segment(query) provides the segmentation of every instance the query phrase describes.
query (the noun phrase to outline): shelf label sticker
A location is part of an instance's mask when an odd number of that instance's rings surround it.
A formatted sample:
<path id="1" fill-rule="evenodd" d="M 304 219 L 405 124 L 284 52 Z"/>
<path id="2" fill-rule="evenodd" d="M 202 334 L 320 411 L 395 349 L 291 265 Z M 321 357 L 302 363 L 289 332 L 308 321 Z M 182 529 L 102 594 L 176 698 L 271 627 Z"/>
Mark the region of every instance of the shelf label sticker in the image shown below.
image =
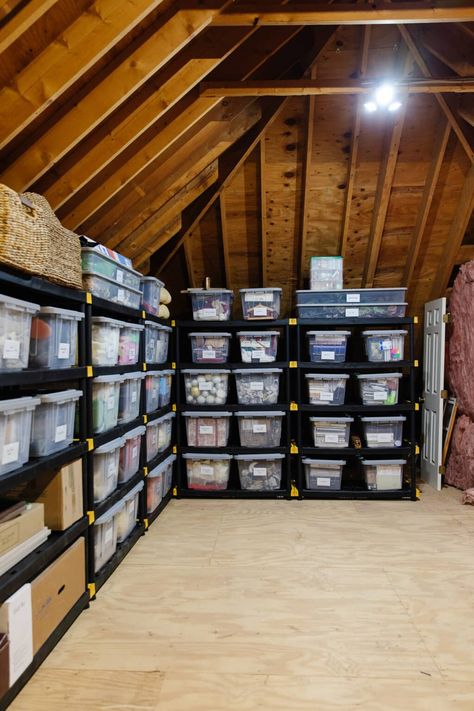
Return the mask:
<path id="1" fill-rule="evenodd" d="M 355 293 L 351 294 L 347 294 L 346 297 L 346 302 L 349 303 L 360 303 L 360 294 L 358 293 Z"/>
<path id="2" fill-rule="evenodd" d="M 61 442 L 66 440 L 67 434 L 67 424 L 63 424 L 56 427 L 55 434 L 55 443 Z"/>
<path id="3" fill-rule="evenodd" d="M 117 298 L 120 303 L 123 303 L 125 300 L 125 290 L 123 289 L 118 289 L 117 294 Z"/>
<path id="4" fill-rule="evenodd" d="M 115 455 L 111 460 L 108 465 L 106 477 L 109 478 L 114 477 L 116 472 Z"/>
<path id="5" fill-rule="evenodd" d="M 254 433 L 266 433 L 267 431 L 267 424 L 263 423 L 254 423 L 252 427 L 253 434 Z"/>
<path id="6" fill-rule="evenodd" d="M 20 341 L 13 339 L 7 339 L 4 341 L 3 352 L 3 359 L 18 359 L 20 355 Z"/>
<path id="7" fill-rule="evenodd" d="M 255 391 L 262 392 L 264 389 L 264 385 L 263 381 L 251 381 L 250 384 L 249 388 L 251 391 Z"/>
<path id="8" fill-rule="evenodd" d="M 262 478 L 267 476 L 267 468 L 265 467 L 254 467 L 253 472 L 253 476 L 257 478 L 260 477 Z"/>
<path id="9" fill-rule="evenodd" d="M 335 351 L 321 351 L 321 360 L 335 360 Z"/>
<path id="10" fill-rule="evenodd" d="M 254 316 L 256 316 L 263 317 L 268 315 L 268 308 L 264 306 L 255 306 L 253 310 Z"/>
<path id="11" fill-rule="evenodd" d="M 322 487 L 330 487 L 331 483 L 331 479 L 330 478 L 322 477 L 317 477 L 316 480 L 316 485 Z"/>
<path id="12" fill-rule="evenodd" d="M 332 443 L 337 444 L 339 441 L 339 436 L 338 434 L 330 433 L 325 433 L 324 438 L 326 443 Z"/>
<path id="13" fill-rule="evenodd" d="M 206 435 L 212 435 L 214 432 L 214 427 L 209 425 L 200 425 L 199 428 L 199 434 Z"/>
<path id="14" fill-rule="evenodd" d="M 320 394 L 320 399 L 321 401 L 332 402 L 334 399 L 334 393 L 330 392 L 321 391 Z"/>
<path id="15" fill-rule="evenodd" d="M 68 359 L 70 356 L 70 344 L 68 343 L 61 343 L 59 344 L 58 353 L 58 359 Z"/>
<path id="16" fill-rule="evenodd" d="M 2 453 L 2 458 L 1 462 L 3 466 L 11 463 L 17 461 L 19 457 L 19 449 L 20 441 L 15 441 L 17 442 L 12 442 L 3 446 Z"/>
<path id="17" fill-rule="evenodd" d="M 256 302 L 272 302 L 274 298 L 272 292 L 268 293 L 246 293 L 244 299 L 245 301 Z"/>
<path id="18" fill-rule="evenodd" d="M 213 466 L 205 465 L 200 465 L 199 469 L 202 476 L 209 477 L 213 477 L 214 475 L 214 468 Z"/>
<path id="19" fill-rule="evenodd" d="M 345 316 L 348 317 L 359 317 L 359 308 L 346 308 L 345 311 Z"/>
<path id="20" fill-rule="evenodd" d="M 120 270 L 117 269 L 116 272 L 116 281 L 121 284 L 123 284 L 124 278 L 124 272 Z"/>
<path id="21" fill-rule="evenodd" d="M 203 379 L 198 378 L 198 387 L 200 391 L 207 391 L 212 389 L 213 385 L 211 381 L 207 381 Z"/>
<path id="22" fill-rule="evenodd" d="M 216 308 L 204 308 L 198 310 L 199 316 L 202 319 L 209 319 L 217 317 L 217 312 Z"/>
<path id="23" fill-rule="evenodd" d="M 134 404 L 137 400 L 137 392 L 136 390 L 132 390 L 131 395 L 131 403 Z"/>
<path id="24" fill-rule="evenodd" d="M 388 391 L 384 390 L 386 391 L 374 391 L 373 393 L 373 397 L 374 401 L 385 401 L 388 397 Z"/>
<path id="25" fill-rule="evenodd" d="M 376 436 L 376 441 L 379 443 L 386 443 L 393 444 L 394 442 L 394 436 L 393 432 L 389 433 L 378 433 Z"/>
<path id="26" fill-rule="evenodd" d="M 107 526 L 104 537 L 104 544 L 107 545 L 111 543 L 113 539 L 114 527 L 113 519 Z"/>
<path id="27" fill-rule="evenodd" d="M 111 410 L 114 408 L 115 404 L 115 397 L 116 396 L 112 395 L 107 398 L 106 403 L 107 410 Z"/>
<path id="28" fill-rule="evenodd" d="M 203 349 L 202 354 L 202 358 L 204 359 L 215 360 L 216 358 L 216 351 L 211 349 Z"/>

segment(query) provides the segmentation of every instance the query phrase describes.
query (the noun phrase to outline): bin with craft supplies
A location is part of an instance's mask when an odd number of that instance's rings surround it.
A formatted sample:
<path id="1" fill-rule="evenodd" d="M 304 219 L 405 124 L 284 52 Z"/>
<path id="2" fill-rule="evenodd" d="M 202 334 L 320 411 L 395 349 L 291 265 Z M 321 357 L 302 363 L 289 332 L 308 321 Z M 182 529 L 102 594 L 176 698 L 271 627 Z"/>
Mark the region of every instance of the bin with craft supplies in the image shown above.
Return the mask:
<path id="1" fill-rule="evenodd" d="M 1 476 L 22 466 L 28 461 L 29 455 L 33 413 L 35 409 L 40 403 L 39 397 L 22 397 L 8 400 L 0 400 L 0 476 Z"/>
<path id="2" fill-rule="evenodd" d="M 174 374 L 174 370 L 166 370 L 162 371 L 147 371 L 145 382 L 146 396 L 146 412 L 151 413 L 168 405 L 171 399 L 171 393 L 172 379 Z"/>
<path id="3" fill-rule="evenodd" d="M 231 455 L 222 453 L 213 453 L 191 454 L 182 454 L 186 464 L 188 489 L 207 491 L 224 490 L 227 488 L 229 479 Z"/>
<path id="4" fill-rule="evenodd" d="M 122 322 L 120 330 L 119 351 L 119 365 L 133 365 L 138 363 L 140 351 L 140 337 L 144 327 L 142 324 L 137 324 L 125 322 Z"/>
<path id="5" fill-rule="evenodd" d="M 307 331 L 310 362 L 345 362 L 348 337 L 351 335 L 350 331 Z"/>
<path id="6" fill-rule="evenodd" d="M 118 480 L 119 484 L 125 483 L 137 473 L 140 467 L 140 460 L 141 444 L 142 438 L 145 433 L 145 426 L 141 425 L 123 434 L 124 444 L 120 450 L 119 465 L 119 473 Z"/>
<path id="7" fill-rule="evenodd" d="M 124 322 L 107 317 L 95 316 L 91 318 L 92 326 L 92 365 L 104 367 L 117 365 L 119 361 L 119 355 L 120 333 L 121 329 L 124 325 Z"/>
<path id="8" fill-rule="evenodd" d="M 110 256 L 91 247 L 83 247 L 81 251 L 83 272 L 88 272 L 92 274 L 112 280 L 119 286 L 129 288 L 138 291 L 140 290 L 141 274 L 130 266 L 127 266 L 124 262 L 118 261 Z"/>
<path id="9" fill-rule="evenodd" d="M 124 379 L 124 375 L 105 375 L 94 378 L 92 382 L 92 398 L 93 430 L 94 434 L 104 433 L 116 427 L 118 422 L 119 401 L 120 395 L 120 386 Z"/>
<path id="10" fill-rule="evenodd" d="M 327 417 L 315 416 L 310 418 L 313 430 L 314 446 L 322 448 L 345 448 L 349 447 L 350 431 L 351 425 L 355 419 L 351 417 Z"/>
<path id="11" fill-rule="evenodd" d="M 282 466 L 284 454 L 241 454 L 235 456 L 238 467 L 240 483 L 242 490 L 257 491 L 273 491 L 281 489 Z"/>
<path id="12" fill-rule="evenodd" d="M 145 373 L 141 372 L 135 372 L 122 375 L 123 381 L 120 385 L 118 423 L 123 424 L 138 418 L 140 410 L 140 399 L 142 382 L 145 377 Z"/>
<path id="13" fill-rule="evenodd" d="M 162 364 L 166 362 L 168 358 L 169 340 L 170 334 L 172 330 L 171 327 L 161 325 L 151 321 L 145 321 L 145 363 L 151 363 Z"/>
<path id="14" fill-rule="evenodd" d="M 349 378 L 349 374 L 338 374 L 312 373 L 305 375 L 308 385 L 308 389 L 309 403 L 316 405 L 343 405 L 345 401 L 346 384 Z"/>
<path id="15" fill-rule="evenodd" d="M 370 362 L 382 362 L 403 361 L 404 357 L 404 345 L 407 334 L 407 330 L 376 330 L 374 331 L 363 331 L 362 334 L 365 340 L 365 349 L 367 357 Z"/>
<path id="16" fill-rule="evenodd" d="M 226 363 L 228 359 L 230 339 L 231 339 L 231 333 L 221 332 L 201 332 L 193 332 L 188 335 L 191 341 L 192 355 L 192 363 Z"/>
<path id="17" fill-rule="evenodd" d="M 254 369 L 237 369 L 233 371 L 236 380 L 237 398 L 239 404 L 248 405 L 254 405 L 275 404 L 278 402 L 280 378 L 283 369 L 273 368 L 256 368 Z"/>
<path id="18" fill-rule="evenodd" d="M 238 418 L 240 441 L 242 447 L 253 447 L 257 448 L 274 447 L 279 447 L 281 443 L 282 421 L 285 413 L 282 411 L 273 411 L 251 412 L 238 411 L 235 416 Z"/>
<path id="19" fill-rule="evenodd" d="M 36 315 L 40 309 L 39 305 L 17 299 L 1 294 L 0 299 L 0 371 L 25 369 L 28 365 L 32 317 Z"/>
<path id="20" fill-rule="evenodd" d="M 139 289 L 132 289 L 109 278 L 97 275 L 88 271 L 83 271 L 83 286 L 85 290 L 91 292 L 94 296 L 105 300 L 122 305 L 134 310 L 138 310 L 140 305 L 141 297 L 141 293 Z"/>
<path id="21" fill-rule="evenodd" d="M 177 456 L 173 454 L 168 457 L 162 462 L 163 468 L 163 497 L 167 495 L 171 488 L 173 480 L 173 466 Z"/>
<path id="22" fill-rule="evenodd" d="M 340 256 L 312 256 L 310 259 L 310 286 L 311 290 L 319 291 L 336 290 L 342 289 L 343 285 L 343 258 Z"/>
<path id="23" fill-rule="evenodd" d="M 398 403 L 399 386 L 399 382 L 402 377 L 402 373 L 379 373 L 375 374 L 359 374 L 356 376 L 359 380 L 360 394 L 364 405 L 394 405 Z"/>
<path id="24" fill-rule="evenodd" d="M 402 447 L 403 427 L 406 420 L 406 416 L 391 416 L 387 417 L 360 417 L 363 427 L 365 440 L 368 448 Z"/>
<path id="25" fill-rule="evenodd" d="M 126 441 L 121 436 L 99 447 L 93 451 L 93 474 L 94 502 L 97 503 L 101 502 L 117 489 L 120 451 Z"/>
<path id="26" fill-rule="evenodd" d="M 186 403 L 192 405 L 220 405 L 226 403 L 228 391 L 228 382 L 230 370 L 218 369 L 209 370 L 183 369 L 182 371 L 184 379 Z"/>
<path id="27" fill-rule="evenodd" d="M 157 455 L 170 447 L 172 438 L 172 432 L 173 422 L 177 414 L 173 412 L 164 415 L 148 423 L 146 427 L 146 435 L 147 457 L 148 462 L 154 459 Z"/>
<path id="28" fill-rule="evenodd" d="M 275 320 L 279 318 L 280 314 L 281 294 L 283 289 L 279 288 L 256 288 L 240 289 L 243 316 L 244 320 L 249 320 L 270 319 Z"/>
<path id="29" fill-rule="evenodd" d="M 110 560 L 117 550 L 117 515 L 123 507 L 123 501 L 119 501 L 109 509 L 94 522 L 94 571 L 96 573 Z"/>
<path id="30" fill-rule="evenodd" d="M 302 461 L 305 471 L 305 475 L 306 489 L 320 491 L 332 491 L 341 489 L 342 473 L 346 460 L 340 460 L 316 459 L 304 457 Z"/>
<path id="31" fill-rule="evenodd" d="M 370 288 L 366 289 L 343 289 L 328 291 L 297 290 L 296 293 L 297 302 L 301 305 L 312 304 L 341 304 L 349 307 L 361 304 L 398 304 L 406 301 L 406 288 Z"/>
<path id="32" fill-rule="evenodd" d="M 79 390 L 68 390 L 38 395 L 40 403 L 34 410 L 31 436 L 30 455 L 34 457 L 46 456 L 68 447 L 73 442 L 76 405 L 83 393 Z"/>
<path id="33" fill-rule="evenodd" d="M 187 442 L 189 447 L 226 447 L 228 442 L 231 412 L 185 412 L 182 413 L 186 423 Z"/>
<path id="34" fill-rule="evenodd" d="M 193 317 L 194 321 L 226 321 L 231 318 L 232 306 L 234 295 L 231 290 L 220 288 L 202 289 L 196 288 L 188 289 L 184 292 L 189 294 L 191 298 Z"/>
<path id="35" fill-rule="evenodd" d="M 73 367 L 76 363 L 78 335 L 78 324 L 84 317 L 84 313 L 48 306 L 40 308 L 40 312 L 33 317 L 31 327 L 29 366 L 33 368 L 45 368 L 56 369 Z"/>
<path id="36" fill-rule="evenodd" d="M 146 501 L 147 499 L 146 507 L 148 515 L 151 513 L 157 508 L 161 502 L 163 497 L 163 483 L 164 473 L 169 457 L 166 460 L 150 471 L 146 479 Z"/>
<path id="37" fill-rule="evenodd" d="M 140 288 L 142 295 L 141 308 L 154 315 L 158 314 L 160 302 L 161 290 L 164 286 L 164 283 L 155 277 L 143 277 L 142 275 Z"/>
<path id="38" fill-rule="evenodd" d="M 278 340 L 281 334 L 277 331 L 241 331 L 236 333 L 240 342 L 241 358 L 243 363 L 267 363 L 276 361 L 278 347 Z"/>
<path id="39" fill-rule="evenodd" d="M 144 482 L 141 481 L 129 492 L 125 495 L 121 501 L 123 505 L 118 511 L 116 515 L 117 531 L 117 542 L 122 543 L 130 535 L 137 525 L 138 510 L 140 493 L 144 487 Z"/>
<path id="40" fill-rule="evenodd" d="M 403 468 L 407 460 L 391 460 L 387 459 L 379 460 L 369 460 L 363 459 L 362 463 L 364 470 L 365 482 L 368 490 L 386 491 L 395 490 L 401 490 L 403 481 Z"/>
<path id="41" fill-rule="evenodd" d="M 331 319 L 351 319 L 358 318 L 371 319 L 394 318 L 403 318 L 406 312 L 407 302 L 392 304 L 342 304 L 326 302 L 322 303 L 301 304 L 297 301 L 298 317 L 301 319 L 312 319 L 316 320 Z"/>
<path id="42" fill-rule="evenodd" d="M 171 394 L 173 378 L 175 374 L 175 370 L 165 370 L 161 371 L 161 375 L 159 385 L 159 408 L 162 408 L 170 404 L 171 398 Z"/>

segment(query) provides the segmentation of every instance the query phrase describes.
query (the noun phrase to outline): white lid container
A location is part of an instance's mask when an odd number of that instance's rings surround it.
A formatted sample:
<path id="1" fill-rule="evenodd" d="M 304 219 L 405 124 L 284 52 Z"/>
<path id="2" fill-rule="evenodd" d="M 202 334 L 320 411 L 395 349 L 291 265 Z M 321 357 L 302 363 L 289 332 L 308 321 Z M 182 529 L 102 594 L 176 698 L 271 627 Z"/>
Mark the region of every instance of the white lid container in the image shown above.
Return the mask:
<path id="1" fill-rule="evenodd" d="M 240 331 L 236 333 L 240 341 L 241 358 L 244 363 L 254 363 L 275 362 L 278 349 L 278 340 L 281 332 L 272 330 L 266 331 Z"/>
<path id="2" fill-rule="evenodd" d="M 0 371 L 25 369 L 28 365 L 32 316 L 40 310 L 39 305 L 0 294 Z"/>
<path id="3" fill-rule="evenodd" d="M 274 320 L 279 318 L 280 314 L 281 294 L 282 288 L 264 287 L 262 288 L 254 288 L 240 289 L 243 316 L 244 320 L 249 320 L 270 319 Z"/>
<path id="4" fill-rule="evenodd" d="M 205 321 L 218 321 L 229 320 L 231 315 L 233 297 L 234 297 L 233 291 L 222 288 L 212 288 L 208 289 L 190 288 L 181 293 L 190 294 L 194 320 Z"/>
<path id="5" fill-rule="evenodd" d="M 141 481 L 129 492 L 122 498 L 123 507 L 116 513 L 117 533 L 117 539 L 118 543 L 122 543 L 132 532 L 137 524 L 138 504 L 139 495 L 144 487 L 144 482 Z"/>
<path id="6" fill-rule="evenodd" d="M 238 466 L 240 483 L 242 490 L 257 491 L 273 491 L 281 489 L 282 463 L 285 455 L 277 453 L 275 454 L 250 454 L 234 455 Z"/>
<path id="7" fill-rule="evenodd" d="M 39 395 L 40 403 L 34 412 L 31 436 L 30 455 L 38 457 L 46 456 L 68 447 L 72 443 L 74 435 L 75 405 L 83 393 L 79 390 L 69 390 Z"/>
<path id="8" fill-rule="evenodd" d="M 402 488 L 403 473 L 403 467 L 406 463 L 406 460 L 400 459 L 388 460 L 390 459 L 370 460 L 363 459 L 362 463 L 364 467 L 364 471 L 366 483 L 368 490 L 376 490 L 380 491 L 399 490 Z"/>
<path id="9" fill-rule="evenodd" d="M 94 503 L 101 502 L 117 489 L 118 481 L 118 474 L 120 450 L 126 441 L 121 437 L 113 440 L 97 448 L 93 452 Z"/>
<path id="10" fill-rule="evenodd" d="M 117 550 L 117 523 L 116 514 L 120 511 L 123 506 L 123 502 L 119 501 L 94 522 L 94 569 L 96 573 L 110 560 Z"/>
<path id="11" fill-rule="evenodd" d="M 93 379 L 92 384 L 93 414 L 93 430 L 95 434 L 102 433 L 114 428 L 117 424 L 118 420 L 119 399 L 120 393 L 120 385 L 124 380 L 123 376 L 112 374 L 97 377 Z"/>
<path id="12" fill-rule="evenodd" d="M 186 429 L 188 446 L 193 447 L 226 447 L 228 441 L 231 412 L 190 412 L 186 411 L 181 414 L 186 420 Z"/>
<path id="13" fill-rule="evenodd" d="M 184 377 L 185 389 L 186 403 L 194 405 L 219 405 L 226 403 L 228 391 L 228 377 L 231 371 L 223 369 L 195 369 L 183 369 L 182 372 Z"/>
<path id="14" fill-rule="evenodd" d="M 0 476 L 23 466 L 28 460 L 29 454 L 33 412 L 40 403 L 39 397 L 22 397 L 13 399 L 0 401 Z"/>
<path id="15" fill-rule="evenodd" d="M 84 319 L 84 313 L 65 309 L 47 306 L 40 308 L 40 312 L 33 317 L 31 327 L 30 353 L 29 362 L 29 367 L 55 369 L 73 367 L 76 363 L 78 332 L 78 322 Z M 49 330 L 49 335 L 45 334 Z"/>
<path id="16" fill-rule="evenodd" d="M 95 316 L 91 318 L 92 328 L 92 364 L 95 366 L 114 366 L 118 363 L 119 355 L 119 349 L 120 329 L 124 322 L 112 318 L 99 316 Z"/>
<path id="17" fill-rule="evenodd" d="M 140 406 L 141 382 L 147 375 L 143 372 L 135 372 L 122 375 L 123 381 L 120 386 L 118 419 L 118 423 L 122 424 L 127 422 L 131 422 L 139 416 Z"/>
<path id="18" fill-rule="evenodd" d="M 367 357 L 370 362 L 394 362 L 404 360 L 404 348 L 405 338 L 408 332 L 405 330 L 368 330 L 361 333 L 365 339 L 365 346 Z"/>
<path id="19" fill-rule="evenodd" d="M 141 438 L 145 432 L 145 426 L 141 425 L 123 434 L 124 444 L 120 451 L 119 466 L 119 472 L 118 481 L 122 484 L 127 482 L 139 470 L 140 464 Z"/>
<path id="20" fill-rule="evenodd" d="M 165 283 L 155 277 L 147 276 L 142 276 L 140 286 L 142 294 L 142 300 L 141 305 L 143 309 L 152 314 L 157 315 L 159 310 L 161 291 Z"/>
<path id="21" fill-rule="evenodd" d="M 186 463 L 188 488 L 207 491 L 223 490 L 227 488 L 229 476 L 231 455 L 223 453 L 214 453 L 190 454 L 186 453 L 182 455 Z"/>
<path id="22" fill-rule="evenodd" d="M 269 411 L 253 412 L 239 411 L 235 413 L 238 420 L 241 446 L 246 447 L 277 447 L 281 445 L 282 418 L 286 414 L 282 411 Z"/>

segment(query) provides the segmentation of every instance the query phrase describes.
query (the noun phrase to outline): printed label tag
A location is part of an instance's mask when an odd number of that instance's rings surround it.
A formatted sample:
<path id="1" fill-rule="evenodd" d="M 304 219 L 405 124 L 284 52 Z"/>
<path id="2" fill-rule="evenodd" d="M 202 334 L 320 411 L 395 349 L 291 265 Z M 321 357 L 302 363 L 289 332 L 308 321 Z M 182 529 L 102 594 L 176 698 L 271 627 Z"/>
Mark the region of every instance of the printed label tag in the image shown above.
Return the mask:
<path id="1" fill-rule="evenodd" d="M 261 349 L 256 349 L 251 352 L 251 358 L 255 360 L 262 360 L 265 356 L 265 350 Z"/>
<path id="2" fill-rule="evenodd" d="M 213 382 L 198 379 L 198 387 L 200 391 L 206 391 L 211 390 L 213 386 L 212 383 Z"/>
<path id="3" fill-rule="evenodd" d="M 376 435 L 376 441 L 380 443 L 389 443 L 393 444 L 394 440 L 394 436 L 393 433 L 380 433 Z"/>
<path id="4" fill-rule="evenodd" d="M 204 309 L 199 309 L 198 313 L 201 318 L 210 318 L 215 317 L 217 316 L 217 312 L 216 308 L 202 308 Z"/>
<path id="5" fill-rule="evenodd" d="M 116 357 L 117 353 L 117 349 L 114 343 L 107 343 L 106 346 L 106 355 L 107 359 L 117 358 Z"/>
<path id="6" fill-rule="evenodd" d="M 2 451 L 2 465 L 9 464 L 18 460 L 19 454 L 19 441 L 4 445 Z"/>
<path id="7" fill-rule="evenodd" d="M 107 397 L 107 408 L 108 410 L 112 410 L 114 408 L 115 404 L 115 397 L 114 395 Z"/>
<path id="8" fill-rule="evenodd" d="M 199 428 L 199 434 L 207 435 L 211 435 L 215 432 L 213 426 L 205 425 L 200 425 Z"/>
<path id="9" fill-rule="evenodd" d="M 134 459 L 137 457 L 138 453 L 138 445 L 134 445 L 132 448 L 131 456 L 133 460 Z"/>
<path id="10" fill-rule="evenodd" d="M 134 360 L 136 358 L 137 354 L 137 348 L 136 344 L 130 344 L 129 349 L 129 358 L 130 360 Z"/>
<path id="11" fill-rule="evenodd" d="M 132 390 L 131 395 L 131 402 L 132 404 L 136 402 L 137 400 L 137 392 L 136 390 Z"/>
<path id="12" fill-rule="evenodd" d="M 58 355 L 58 359 L 65 359 L 69 358 L 70 354 L 70 344 L 68 343 L 61 343 L 59 344 Z"/>
<path id="13" fill-rule="evenodd" d="M 334 397 L 334 394 L 335 393 L 322 391 L 321 393 L 320 391 L 320 400 L 322 401 L 326 401 L 330 402 L 333 401 Z"/>
<path id="14" fill-rule="evenodd" d="M 267 475 L 267 468 L 263 467 L 254 467 L 253 472 L 253 476 L 256 477 L 266 477 Z"/>
<path id="15" fill-rule="evenodd" d="M 124 279 L 124 272 L 120 270 L 117 270 L 116 273 L 116 281 L 121 284 L 123 283 Z"/>
<path id="16" fill-rule="evenodd" d="M 273 302 L 273 293 L 246 293 L 244 297 L 245 301 L 254 302 Z"/>
<path id="17" fill-rule="evenodd" d="M 331 484 L 331 480 L 330 478 L 322 477 L 317 477 L 316 481 L 316 485 L 318 486 L 325 487 L 329 487 Z"/>
<path id="18" fill-rule="evenodd" d="M 324 360 L 335 360 L 335 351 L 322 351 L 321 354 L 321 359 Z"/>
<path id="19" fill-rule="evenodd" d="M 346 308 L 345 311 L 345 316 L 348 317 L 359 317 L 359 308 Z"/>
<path id="20" fill-rule="evenodd" d="M 213 466 L 205 465 L 200 465 L 199 469 L 202 476 L 209 477 L 213 477 L 214 475 L 214 468 Z"/>
<path id="21" fill-rule="evenodd" d="M 67 436 L 67 424 L 63 424 L 56 427 L 55 434 L 55 440 L 53 440 L 57 443 L 65 440 Z"/>
<path id="22" fill-rule="evenodd" d="M 263 381 L 254 381 L 250 382 L 250 390 L 253 391 L 263 391 L 264 389 L 264 385 Z"/>
<path id="23" fill-rule="evenodd" d="M 338 443 L 339 441 L 339 436 L 336 434 L 331 433 L 327 433 L 324 438 L 326 443 Z"/>
<path id="24" fill-rule="evenodd" d="M 349 303 L 360 303 L 360 294 L 347 294 L 346 297 L 346 302 Z"/>
<path id="25" fill-rule="evenodd" d="M 20 341 L 16 340 L 8 339 L 4 341 L 3 354 L 3 359 L 18 359 L 20 355 Z"/>
<path id="26" fill-rule="evenodd" d="M 115 458 L 112 458 L 108 465 L 106 477 L 109 478 L 114 477 L 116 471 Z"/>
<path id="27" fill-rule="evenodd" d="M 118 289 L 117 294 L 117 298 L 119 302 L 124 302 L 125 300 L 125 290 L 123 289 Z"/>
<path id="28" fill-rule="evenodd" d="M 111 522 L 107 527 L 105 531 L 104 537 L 104 541 L 105 545 L 106 545 L 112 542 L 113 536 L 113 532 L 114 528 L 113 526 L 113 522 Z"/>
<path id="29" fill-rule="evenodd" d="M 383 340 L 381 343 L 381 350 L 386 351 L 391 350 L 392 346 L 392 340 Z"/>
<path id="30" fill-rule="evenodd" d="M 254 316 L 267 316 L 269 311 L 267 307 L 263 306 L 255 306 L 253 310 Z"/>
<path id="31" fill-rule="evenodd" d="M 215 350 L 207 349 L 202 351 L 202 357 L 205 359 L 209 359 L 214 360 L 216 357 L 216 352 Z"/>
<path id="32" fill-rule="evenodd" d="M 374 401 L 385 401 L 388 397 L 388 391 L 374 391 L 373 395 Z"/>
<path id="33" fill-rule="evenodd" d="M 254 433 L 266 433 L 267 431 L 267 425 L 264 423 L 254 423 L 252 427 L 253 434 Z"/>

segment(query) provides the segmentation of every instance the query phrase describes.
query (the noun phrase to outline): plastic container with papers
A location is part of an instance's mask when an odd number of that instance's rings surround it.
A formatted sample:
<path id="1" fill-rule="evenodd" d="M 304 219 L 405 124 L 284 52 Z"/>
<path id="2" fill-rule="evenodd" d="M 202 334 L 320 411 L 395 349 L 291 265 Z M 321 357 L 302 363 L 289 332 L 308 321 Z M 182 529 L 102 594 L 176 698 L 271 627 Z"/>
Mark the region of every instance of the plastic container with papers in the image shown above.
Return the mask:
<path id="1" fill-rule="evenodd" d="M 141 481 L 129 492 L 122 499 L 123 506 L 116 512 L 117 538 L 117 542 L 122 543 L 133 531 L 137 524 L 138 509 L 140 492 L 144 489 L 144 482 Z"/>
<path id="2" fill-rule="evenodd" d="M 0 371 L 24 369 L 28 366 L 32 318 L 40 309 L 39 305 L 0 294 Z"/>
<path id="3" fill-rule="evenodd" d="M 121 437 L 113 440 L 93 450 L 93 478 L 94 500 L 95 504 L 101 502 L 117 489 L 119 465 L 120 451 L 125 443 L 124 439 Z"/>
<path id="4" fill-rule="evenodd" d="M 42 368 L 57 369 L 73 367 L 77 362 L 78 325 L 85 315 L 80 312 L 48 306 L 44 306 L 36 316 L 32 318 L 29 365 L 34 368 Z"/>
<path id="5" fill-rule="evenodd" d="M 40 403 L 39 397 L 23 397 L 7 400 L 0 400 L 0 476 L 1 476 L 22 466 L 28 461 L 29 457 L 33 412 Z"/>
<path id="6" fill-rule="evenodd" d="M 38 395 L 40 403 L 36 408 L 33 415 L 33 422 L 31 436 L 30 455 L 36 457 L 46 456 L 68 447 L 73 442 L 76 404 L 82 395 L 82 390 L 70 390 Z"/>

